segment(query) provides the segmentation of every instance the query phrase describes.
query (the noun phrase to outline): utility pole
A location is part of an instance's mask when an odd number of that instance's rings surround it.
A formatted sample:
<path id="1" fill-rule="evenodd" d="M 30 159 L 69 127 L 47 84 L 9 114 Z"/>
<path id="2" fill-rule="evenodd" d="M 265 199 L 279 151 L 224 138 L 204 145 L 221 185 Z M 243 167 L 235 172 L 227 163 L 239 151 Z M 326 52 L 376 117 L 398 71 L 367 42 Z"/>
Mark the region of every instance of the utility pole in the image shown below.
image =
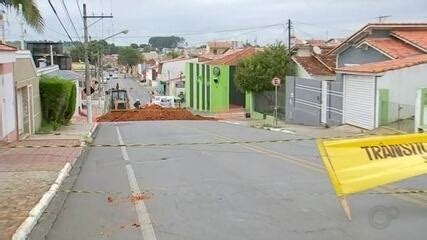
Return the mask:
<path id="1" fill-rule="evenodd" d="M 288 50 L 290 55 L 291 43 L 291 38 L 292 36 L 291 31 L 292 27 L 291 24 L 292 24 L 290 19 L 288 19 L 288 25 L 287 23 L 288 27 Z"/>
<path id="2" fill-rule="evenodd" d="M 21 50 L 24 50 L 25 48 L 24 37 L 25 39 L 25 33 L 23 17 L 22 17 L 23 15 L 22 4 L 19 4 L 19 13 L 21 16 L 19 21 L 21 33 L 20 38 L 21 36 Z"/>
<path id="3" fill-rule="evenodd" d="M 83 4 L 83 11 L 84 33 L 84 48 L 85 70 L 85 81 L 86 85 L 87 115 L 87 122 L 92 125 L 92 110 L 91 89 L 91 80 L 89 68 L 89 49 L 88 34 L 88 30 L 87 19 L 90 18 L 113 18 L 113 16 L 103 16 L 105 15 L 98 16 L 92 15 L 94 16 L 87 16 L 86 5 L 87 4 Z"/>
<path id="4" fill-rule="evenodd" d="M 86 95 L 86 101 L 87 115 L 87 122 L 92 125 L 92 112 L 91 93 L 91 80 L 89 70 L 89 59 L 88 54 L 89 56 L 88 50 L 89 52 L 88 33 L 87 23 L 86 10 L 86 4 L 83 4 L 83 12 L 84 32 L 84 51 L 85 71 L 85 75 Z"/>

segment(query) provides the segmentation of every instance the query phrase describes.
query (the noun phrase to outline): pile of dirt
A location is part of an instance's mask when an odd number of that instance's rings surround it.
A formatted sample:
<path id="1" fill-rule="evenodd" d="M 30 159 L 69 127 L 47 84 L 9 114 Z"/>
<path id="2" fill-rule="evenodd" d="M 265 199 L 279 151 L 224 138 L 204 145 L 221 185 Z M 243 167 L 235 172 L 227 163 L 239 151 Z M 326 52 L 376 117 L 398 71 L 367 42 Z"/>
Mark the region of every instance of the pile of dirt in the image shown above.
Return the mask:
<path id="1" fill-rule="evenodd" d="M 156 105 L 147 105 L 140 109 L 124 110 L 118 110 L 112 111 L 104 115 L 97 118 L 97 122 L 110 122 L 133 121 L 139 121 L 162 120 L 213 120 L 213 118 L 205 117 L 198 115 L 194 115 L 189 111 L 185 109 L 177 108 L 164 108 L 160 106 Z"/>

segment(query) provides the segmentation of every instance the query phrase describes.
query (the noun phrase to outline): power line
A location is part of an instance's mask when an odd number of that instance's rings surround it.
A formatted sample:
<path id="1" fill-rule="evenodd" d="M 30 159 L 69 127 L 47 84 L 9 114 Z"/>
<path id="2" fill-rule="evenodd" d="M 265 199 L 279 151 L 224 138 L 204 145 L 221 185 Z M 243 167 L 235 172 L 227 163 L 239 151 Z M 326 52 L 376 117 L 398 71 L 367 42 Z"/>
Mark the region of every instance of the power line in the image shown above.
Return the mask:
<path id="1" fill-rule="evenodd" d="M 78 37 L 79 41 L 81 41 L 81 39 L 76 28 L 72 19 L 70 15 L 67 7 L 64 0 L 60 1 L 62 2 L 62 5 L 70 22 L 75 32 L 77 37 Z"/>
<path id="2" fill-rule="evenodd" d="M 61 20 L 56 10 L 51 2 L 51 0 L 48 0 L 49 4 L 58 20 L 60 23 L 63 29 L 66 33 L 67 36 L 75 47 L 77 47 L 77 46 L 74 41 L 71 37 Z"/>
<path id="3" fill-rule="evenodd" d="M 58 31 L 54 30 L 55 29 L 48 27 L 46 24 L 45 27 L 46 29 L 58 34 L 62 36 L 67 37 L 67 35 Z"/>
<path id="4" fill-rule="evenodd" d="M 264 25 L 248 27 L 240 28 L 228 29 L 215 31 L 207 32 L 198 32 L 178 33 L 165 34 L 153 35 L 141 35 L 127 36 L 117 37 L 120 38 L 146 38 L 158 36 L 173 36 L 171 35 L 180 36 L 186 36 L 203 35 L 220 33 L 235 32 L 250 30 L 259 29 L 265 29 L 278 26 L 285 26 L 285 24 L 281 23 L 276 23 L 274 24 Z"/>
<path id="5" fill-rule="evenodd" d="M 81 11 L 79 0 L 77 0 L 75 1 L 79 11 L 79 13 L 81 17 L 82 18 L 83 18 L 82 9 Z"/>

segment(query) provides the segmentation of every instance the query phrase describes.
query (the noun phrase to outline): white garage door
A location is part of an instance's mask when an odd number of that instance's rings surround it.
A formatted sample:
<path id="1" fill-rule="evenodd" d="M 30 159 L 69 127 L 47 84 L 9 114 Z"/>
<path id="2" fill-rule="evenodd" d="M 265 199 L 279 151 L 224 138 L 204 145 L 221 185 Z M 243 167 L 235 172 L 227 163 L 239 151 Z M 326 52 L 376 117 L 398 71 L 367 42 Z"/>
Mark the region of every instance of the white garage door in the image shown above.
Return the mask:
<path id="1" fill-rule="evenodd" d="M 344 122 L 348 124 L 352 125 L 366 129 L 375 129 L 375 124 L 375 81 L 374 77 L 370 76 L 344 75 Z"/>

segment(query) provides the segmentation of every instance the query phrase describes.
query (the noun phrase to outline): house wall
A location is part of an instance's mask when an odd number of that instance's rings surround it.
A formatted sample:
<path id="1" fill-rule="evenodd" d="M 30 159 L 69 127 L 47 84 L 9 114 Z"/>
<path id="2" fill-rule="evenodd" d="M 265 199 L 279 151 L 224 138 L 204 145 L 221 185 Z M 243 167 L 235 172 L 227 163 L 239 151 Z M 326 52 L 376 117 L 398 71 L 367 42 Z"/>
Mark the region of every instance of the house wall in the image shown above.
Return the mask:
<path id="1" fill-rule="evenodd" d="M 415 112 L 416 93 L 418 89 L 425 88 L 427 87 L 427 63 L 410 67 L 387 72 L 382 77 L 377 77 L 378 89 L 389 89 L 389 122 L 390 122 L 400 119 L 408 118 L 414 116 Z"/>
<path id="2" fill-rule="evenodd" d="M 389 58 L 370 47 L 365 48 L 367 49 L 361 48 L 356 48 L 352 46 L 337 55 L 337 65 L 338 67 L 342 67 L 346 64 L 362 64 L 382 61 L 389 60 Z"/>
<path id="3" fill-rule="evenodd" d="M 185 68 L 186 82 L 185 86 L 186 94 L 186 106 L 195 110 L 213 112 L 221 112 L 229 110 L 229 81 L 230 73 L 229 66 L 225 65 L 216 66 L 220 68 L 220 75 L 216 78 L 211 71 L 214 66 L 196 63 L 187 63 Z"/>
<path id="4" fill-rule="evenodd" d="M 0 137 L 0 141 L 12 141 L 16 140 L 16 113 L 15 92 L 13 72 L 13 63 L 7 63 L 5 64 L 0 64 L 0 76 L 1 80 L 0 91 L 0 113 L 1 117 L 0 122 L 0 130 L 1 134 Z"/>
<path id="5" fill-rule="evenodd" d="M 179 77 L 181 73 L 185 73 L 185 66 L 187 62 L 190 62 L 195 63 L 199 60 L 196 58 L 192 58 L 194 59 L 188 59 L 177 61 L 166 62 L 162 64 L 161 71 L 158 78 L 159 80 L 166 81 L 170 79 L 175 79 Z M 180 93 L 176 91 L 175 84 L 176 81 L 170 81 L 169 84 L 168 93 L 167 91 L 166 95 L 172 95 L 176 96 Z"/>
<path id="6" fill-rule="evenodd" d="M 192 72 L 193 64 L 191 63 L 186 63 L 184 73 L 186 77 L 185 80 L 185 104 L 186 108 L 191 108 L 192 106 L 192 95 L 190 92 L 190 87 L 192 87 L 193 77 L 193 70 Z"/>
<path id="7" fill-rule="evenodd" d="M 32 121 L 31 126 L 32 126 L 31 133 L 35 133 L 41 125 L 42 118 L 41 113 L 41 109 L 39 89 L 39 78 L 37 75 L 37 71 L 34 64 L 30 52 L 17 52 L 17 58 L 14 71 L 17 89 L 21 88 L 25 88 L 25 93 L 29 88 L 32 92 L 32 102 L 28 102 L 27 101 L 27 106 L 31 108 L 32 108 L 32 115 L 29 120 Z M 31 114 L 30 109 L 27 109 L 27 113 Z M 28 104 L 32 105 L 33 106 L 28 106 Z M 30 89 L 29 86 L 33 86 Z M 28 101 L 28 95 L 26 100 Z"/>
<path id="8" fill-rule="evenodd" d="M 230 67 L 226 65 L 217 65 L 220 69 L 220 75 L 216 78 L 211 71 L 210 92 L 211 92 L 210 96 L 211 100 L 211 112 L 221 112 L 228 111 L 230 102 L 229 101 L 229 97 L 230 91 L 229 87 L 230 77 Z M 214 66 L 211 66 L 211 70 Z"/>

